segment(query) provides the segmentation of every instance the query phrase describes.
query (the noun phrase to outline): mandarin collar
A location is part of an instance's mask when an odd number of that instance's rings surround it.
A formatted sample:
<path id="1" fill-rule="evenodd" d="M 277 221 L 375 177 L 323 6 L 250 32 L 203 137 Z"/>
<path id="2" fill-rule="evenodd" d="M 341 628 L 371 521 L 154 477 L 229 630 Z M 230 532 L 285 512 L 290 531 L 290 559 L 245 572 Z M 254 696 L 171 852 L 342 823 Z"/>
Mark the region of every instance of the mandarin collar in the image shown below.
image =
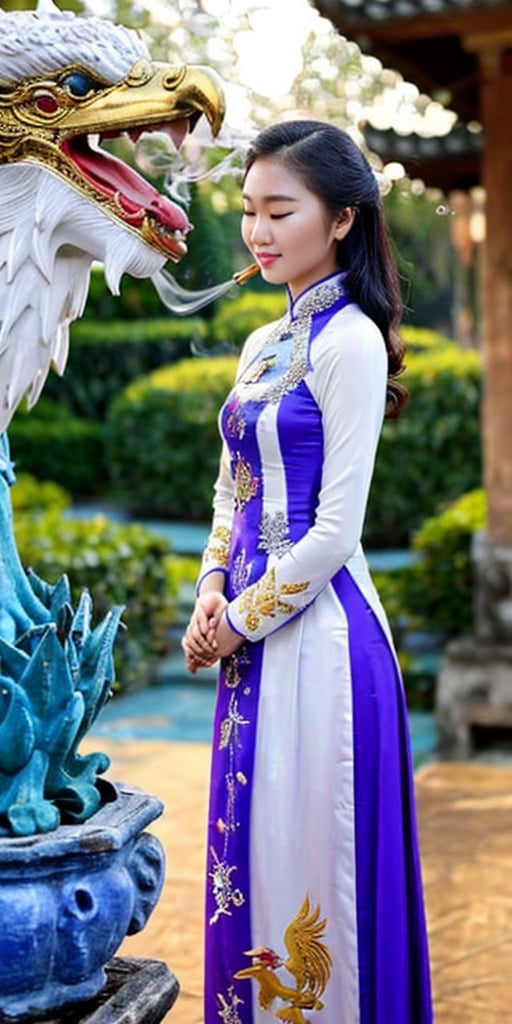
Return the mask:
<path id="1" fill-rule="evenodd" d="M 288 302 L 288 315 L 292 321 L 296 319 L 304 312 L 314 312 L 329 308 L 346 295 L 346 290 L 344 282 L 347 273 L 340 271 L 335 271 L 304 289 L 297 297 L 293 298 L 288 285 L 286 287 Z"/>

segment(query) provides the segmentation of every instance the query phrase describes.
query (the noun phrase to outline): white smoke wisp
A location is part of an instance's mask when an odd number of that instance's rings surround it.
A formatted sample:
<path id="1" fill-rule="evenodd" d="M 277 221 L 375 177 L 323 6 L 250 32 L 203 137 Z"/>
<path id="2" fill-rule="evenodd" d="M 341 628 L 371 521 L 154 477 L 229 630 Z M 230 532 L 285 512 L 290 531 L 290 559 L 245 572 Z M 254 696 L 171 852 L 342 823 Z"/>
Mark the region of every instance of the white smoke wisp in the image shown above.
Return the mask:
<path id="1" fill-rule="evenodd" d="M 202 133 L 200 124 L 192 136 L 188 138 L 179 152 L 165 133 L 161 132 L 141 135 L 134 148 L 134 159 L 140 170 L 146 175 L 163 177 L 163 186 L 173 200 L 186 207 L 190 206 L 191 196 L 190 186 L 202 182 L 220 183 L 226 177 L 241 179 L 243 172 L 244 159 L 250 140 L 249 136 L 225 126 L 214 142 L 206 132 Z M 221 297 L 236 293 L 235 285 L 239 283 L 236 276 L 207 288 L 193 291 L 183 288 L 168 269 L 160 269 L 151 279 L 162 302 L 170 312 L 180 316 L 191 315 Z"/>
<path id="2" fill-rule="evenodd" d="M 142 135 L 134 147 L 134 159 L 139 169 L 146 175 L 163 177 L 163 186 L 172 198 L 182 203 L 189 201 L 189 185 L 204 182 L 218 183 L 225 177 L 241 178 L 243 174 L 243 165 L 246 152 L 251 138 L 240 132 L 224 127 L 214 141 L 205 131 L 201 132 L 201 123 L 195 130 L 193 136 L 189 136 L 179 151 L 174 146 L 171 139 L 163 132 L 154 132 Z"/>

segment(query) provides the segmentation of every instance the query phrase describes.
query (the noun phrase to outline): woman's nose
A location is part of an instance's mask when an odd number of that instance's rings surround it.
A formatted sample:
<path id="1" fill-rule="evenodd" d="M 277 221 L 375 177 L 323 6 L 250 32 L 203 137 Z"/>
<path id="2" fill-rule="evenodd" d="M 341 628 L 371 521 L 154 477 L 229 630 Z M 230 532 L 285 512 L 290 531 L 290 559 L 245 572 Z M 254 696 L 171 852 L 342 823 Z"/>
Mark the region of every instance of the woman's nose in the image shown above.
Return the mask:
<path id="1" fill-rule="evenodd" d="M 259 216 L 255 218 L 252 228 L 251 237 L 252 243 L 258 245 L 269 244 L 272 239 L 271 227 L 268 218 L 260 217 Z"/>

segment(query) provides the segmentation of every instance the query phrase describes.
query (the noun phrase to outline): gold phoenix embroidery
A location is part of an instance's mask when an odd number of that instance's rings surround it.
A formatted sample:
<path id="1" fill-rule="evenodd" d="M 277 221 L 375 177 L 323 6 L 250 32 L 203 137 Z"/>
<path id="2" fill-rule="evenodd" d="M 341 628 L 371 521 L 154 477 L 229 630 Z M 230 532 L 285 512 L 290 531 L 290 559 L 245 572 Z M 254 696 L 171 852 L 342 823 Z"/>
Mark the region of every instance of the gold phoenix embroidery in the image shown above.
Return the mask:
<path id="1" fill-rule="evenodd" d="M 254 979 L 259 985 L 259 1006 L 266 1011 L 270 1011 L 276 998 L 287 1004 L 273 1012 L 276 1019 L 299 1024 L 308 1024 L 302 1011 L 314 1011 L 323 1009 L 321 998 L 329 980 L 332 967 L 332 956 L 330 950 L 322 941 L 328 919 L 320 919 L 320 905 L 311 910 L 309 898 L 307 893 L 304 902 L 299 912 L 285 929 L 284 940 L 289 955 L 286 961 L 269 947 L 258 947 L 244 953 L 252 958 L 251 966 L 235 973 L 234 979 Z M 282 983 L 275 973 L 282 966 L 295 978 L 295 987 Z"/>
<path id="2" fill-rule="evenodd" d="M 295 604 L 283 600 L 284 596 L 298 594 L 308 589 L 309 581 L 298 583 L 282 583 L 277 593 L 275 568 L 271 568 L 256 584 L 248 588 L 239 600 L 238 607 L 240 613 L 248 612 L 245 618 L 246 627 L 252 632 L 259 628 L 262 617 L 273 617 L 278 612 L 285 614 L 291 614 L 297 610 Z"/>
<path id="3" fill-rule="evenodd" d="M 229 548 L 231 533 L 228 527 L 218 526 L 212 532 L 210 536 L 208 546 L 203 557 L 205 562 L 214 562 L 219 565 L 225 567 L 228 565 Z"/>

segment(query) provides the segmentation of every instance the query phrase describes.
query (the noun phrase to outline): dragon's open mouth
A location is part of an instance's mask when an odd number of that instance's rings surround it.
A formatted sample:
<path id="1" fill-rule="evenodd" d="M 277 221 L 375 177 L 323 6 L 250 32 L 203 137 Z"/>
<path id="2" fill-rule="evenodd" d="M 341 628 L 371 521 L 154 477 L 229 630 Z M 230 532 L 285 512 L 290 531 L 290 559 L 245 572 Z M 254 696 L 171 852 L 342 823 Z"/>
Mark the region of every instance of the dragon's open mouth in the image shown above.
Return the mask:
<path id="1" fill-rule="evenodd" d="M 133 144 L 145 132 L 166 132 L 177 149 L 202 115 L 206 117 L 214 137 L 220 131 L 225 107 L 221 83 L 214 71 L 199 65 L 170 65 L 141 58 L 133 63 L 122 81 L 111 83 L 87 67 L 76 63 L 0 92 L 0 165 L 28 159 L 49 168 L 110 216 L 138 235 L 151 247 L 169 259 L 179 261 L 187 252 L 185 238 L 191 227 L 185 212 L 120 158 L 102 148 L 102 142 L 126 136 Z"/>
<path id="2" fill-rule="evenodd" d="M 110 130 L 99 135 L 76 135 L 64 140 L 61 148 L 67 159 L 73 163 L 85 180 L 95 191 L 115 205 L 116 215 L 130 227 L 141 230 L 151 243 L 162 249 L 170 259 L 177 260 L 187 253 L 185 238 L 191 226 L 184 211 L 123 161 L 102 149 L 101 144 L 104 140 L 128 136 L 134 144 L 144 132 L 157 131 L 167 133 L 178 150 L 188 132 L 190 125 L 188 117 L 174 122 L 138 126 L 126 132 Z"/>

